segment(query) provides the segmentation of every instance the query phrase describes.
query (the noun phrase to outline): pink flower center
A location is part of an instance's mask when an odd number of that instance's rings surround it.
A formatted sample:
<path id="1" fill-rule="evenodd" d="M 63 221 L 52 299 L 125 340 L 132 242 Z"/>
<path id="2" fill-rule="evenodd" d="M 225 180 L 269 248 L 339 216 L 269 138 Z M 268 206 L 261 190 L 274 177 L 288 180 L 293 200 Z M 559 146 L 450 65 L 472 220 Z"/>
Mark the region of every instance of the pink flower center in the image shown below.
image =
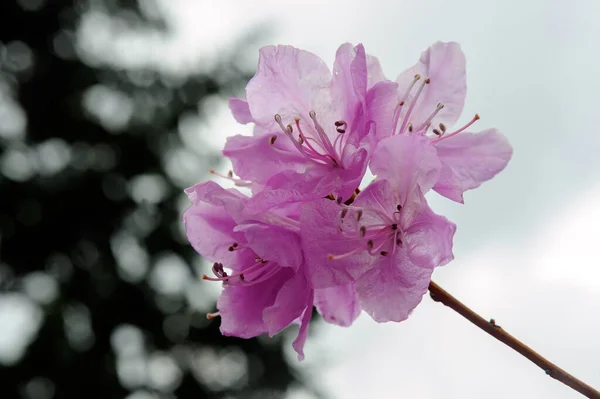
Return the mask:
<path id="1" fill-rule="evenodd" d="M 390 212 L 382 207 L 379 209 L 370 209 L 351 206 L 346 206 L 340 211 L 338 228 L 340 232 L 354 248 L 345 253 L 335 255 L 330 254 L 327 259 L 334 260 L 342 259 L 365 250 L 372 256 L 386 256 L 391 253 L 394 254 L 398 247 L 402 246 L 403 240 L 404 232 L 401 226 L 401 220 L 402 206 L 397 204 L 396 211 Z"/>
<path id="2" fill-rule="evenodd" d="M 303 129 L 300 123 L 301 118 L 294 118 L 296 129 L 296 135 L 291 124 L 285 126 L 280 115 L 278 113 L 273 117 L 283 132 L 291 141 L 296 149 L 311 162 L 320 165 L 325 165 L 335 167 L 343 167 L 342 159 L 341 155 L 346 144 L 347 138 L 346 130 L 348 125 L 344 120 L 335 121 L 334 125 L 338 135 L 332 142 L 327 134 L 317 119 L 316 112 L 311 110 L 308 115 L 312 121 L 312 126 L 308 125 L 308 129 Z M 275 147 L 274 146 L 277 136 L 271 136 L 270 143 L 273 149 L 282 152 L 285 151 Z"/>
<path id="3" fill-rule="evenodd" d="M 423 79 L 418 87 L 409 104 L 407 102 L 414 88 L 421 79 L 420 75 L 416 74 L 403 97 L 397 104 L 394 111 L 394 120 L 392 134 L 414 134 L 427 135 L 428 131 L 431 126 L 433 118 L 444 108 L 444 104 L 438 103 L 436 107 L 424 121 L 411 121 L 411 116 L 419 98 L 431 81 L 429 77 Z M 437 142 L 446 139 L 464 131 L 480 118 L 477 113 L 466 125 L 452 132 L 447 132 L 446 126 L 442 123 L 432 129 L 434 135 L 429 137 L 433 142 Z M 404 106 L 409 106 L 405 113 Z"/>
<path id="4" fill-rule="evenodd" d="M 263 259 L 256 257 L 253 264 L 243 266 L 240 272 L 229 274 L 224 270 L 223 264 L 217 262 L 213 264 L 212 270 L 215 277 L 210 277 L 203 274 L 202 279 L 210 281 L 221 282 L 225 285 L 252 285 L 260 283 L 270 278 L 279 271 L 279 266 L 276 264 Z M 246 246 L 234 243 L 229 247 L 229 251 L 234 251 L 245 247 Z"/>

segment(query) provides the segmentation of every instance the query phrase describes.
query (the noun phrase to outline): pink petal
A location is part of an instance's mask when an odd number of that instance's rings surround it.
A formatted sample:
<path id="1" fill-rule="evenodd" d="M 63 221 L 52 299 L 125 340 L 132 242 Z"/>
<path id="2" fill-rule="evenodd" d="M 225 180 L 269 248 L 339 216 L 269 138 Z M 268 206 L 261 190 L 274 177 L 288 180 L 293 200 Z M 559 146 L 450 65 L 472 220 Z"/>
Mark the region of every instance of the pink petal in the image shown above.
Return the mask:
<path id="1" fill-rule="evenodd" d="M 379 60 L 375 57 L 367 54 L 366 60 L 368 77 L 367 82 L 368 82 L 367 87 L 369 89 L 373 87 L 377 83 L 382 81 L 387 80 L 380 65 Z"/>
<path id="2" fill-rule="evenodd" d="M 370 165 L 370 170 L 380 178 L 388 180 L 396 189 L 398 193 L 405 196 L 412 192 L 417 184 L 424 193 L 431 189 L 438 179 L 441 167 L 436 151 L 427 138 L 419 135 L 406 135 L 402 134 L 392 136 L 381 140 L 375 149 Z"/>
<path id="3" fill-rule="evenodd" d="M 234 171 L 240 178 L 259 183 L 265 183 L 274 175 L 284 170 L 304 171 L 305 167 L 306 159 L 296 150 L 283 133 L 249 137 L 247 136 L 238 135 L 228 138 L 222 154 L 231 159 Z M 275 142 L 271 144 L 272 137 L 276 137 Z M 277 147 L 276 151 L 273 147 Z"/>
<path id="4" fill-rule="evenodd" d="M 269 279 L 257 284 L 246 286 L 227 286 L 222 293 L 217 302 L 217 307 L 221 316 L 221 331 L 223 335 L 240 337 L 241 338 L 250 338 L 268 332 L 267 326 L 263 320 L 263 311 L 274 304 L 280 287 L 294 274 L 291 269 L 285 268 Z"/>
<path id="5" fill-rule="evenodd" d="M 359 245 L 364 246 L 360 238 L 353 240 L 343 237 L 340 233 L 338 227 L 340 212 L 342 208 L 333 201 L 326 199 L 303 204 L 301 208 L 300 219 L 302 244 L 311 285 L 316 289 L 349 284 L 371 267 L 372 257 L 365 251 L 360 252 L 354 256 L 349 256 L 342 259 L 330 260 L 328 255 L 336 255 L 351 252 Z"/>
<path id="6" fill-rule="evenodd" d="M 360 301 L 362 309 L 368 313 L 377 323 L 393 321 L 398 322 L 405 320 L 413 309 L 418 305 L 427 291 L 433 269 L 425 269 L 412 264 L 405 253 L 401 250 L 394 256 L 381 257 L 378 264 L 356 281 L 356 288 Z"/>
<path id="7" fill-rule="evenodd" d="M 234 231 L 236 224 L 230 215 L 226 212 L 224 208 L 204 203 L 193 205 L 184 212 L 183 219 L 185 226 L 186 234 L 190 243 L 194 249 L 206 259 L 211 262 L 221 262 L 228 266 L 237 264 L 238 258 L 240 251 L 231 252 L 228 248 L 234 243 L 244 243 L 245 239 L 244 234 Z"/>
<path id="8" fill-rule="evenodd" d="M 219 207 L 223 207 L 228 214 L 235 220 L 243 219 L 243 215 L 245 204 L 248 199 L 249 198 L 237 190 L 233 189 L 225 189 L 213 181 L 207 181 L 188 188 L 185 191 L 193 205 L 198 205 L 202 203 L 210 204 Z"/>
<path id="9" fill-rule="evenodd" d="M 340 119 L 348 119 L 354 115 L 357 106 L 364 103 L 367 87 L 367 73 L 366 56 L 364 48 L 361 43 L 354 48 L 351 43 L 345 43 L 338 48 L 333 68 L 332 85 L 333 104 L 344 104 L 346 108 L 341 110 Z M 351 119 L 346 122 L 352 122 Z"/>
<path id="10" fill-rule="evenodd" d="M 293 342 L 292 346 L 298 355 L 298 360 L 300 361 L 304 360 L 304 354 L 303 349 L 308 336 L 308 328 L 311 320 L 312 314 L 312 305 L 313 297 L 312 292 L 308 299 L 308 305 L 305 310 L 302 316 L 301 321 L 300 327 L 297 338 Z"/>
<path id="11" fill-rule="evenodd" d="M 229 107 L 234 117 L 238 123 L 245 124 L 253 122 L 253 119 L 249 109 L 248 103 L 244 99 L 236 98 L 229 98 Z"/>
<path id="12" fill-rule="evenodd" d="M 398 76 L 397 81 L 399 85 L 399 95 L 402 99 L 416 74 L 421 75 L 421 80 L 417 84 L 417 88 L 425 78 L 430 77 L 430 83 L 426 85 L 410 118 L 414 125 L 422 123 L 435 109 L 438 103 L 443 103 L 444 107 L 432 121 L 432 126 L 437 127 L 440 122 L 450 126 L 458 120 L 464 105 L 466 94 L 466 59 L 458 43 L 451 42 L 447 43 L 437 42 L 422 53 L 419 62 Z M 415 86 L 413 93 L 417 91 Z"/>
<path id="13" fill-rule="evenodd" d="M 405 207 L 411 207 L 410 212 L 414 215 L 405 231 L 405 243 L 409 260 L 413 264 L 420 267 L 432 269 L 446 264 L 454 258 L 452 250 L 453 238 L 456 229 L 456 225 L 445 218 L 434 213 L 428 205 L 423 195 L 419 190 L 416 190 L 411 197 L 411 204 Z M 406 213 L 407 209 L 403 211 Z"/>
<path id="14" fill-rule="evenodd" d="M 274 303 L 263 311 L 263 319 L 267 327 L 269 335 L 273 336 L 288 326 L 296 319 L 301 316 L 307 306 L 309 298 L 312 296 L 312 291 L 303 272 L 296 273 L 281 286 Z M 312 304 L 312 297 L 311 300 L 310 304 Z"/>
<path id="15" fill-rule="evenodd" d="M 393 120 L 395 107 L 397 103 L 397 83 L 388 81 L 383 81 L 376 84 L 368 91 L 366 99 L 368 116 L 367 117 L 366 123 L 374 123 L 374 139 L 378 141 L 386 137 L 390 136 L 394 127 Z M 366 128 L 365 135 L 370 131 Z"/>
<path id="16" fill-rule="evenodd" d="M 283 120 L 291 120 L 295 117 L 307 117 L 310 110 L 316 109 L 312 101 L 321 101 L 328 93 L 331 74 L 328 68 L 322 60 L 312 53 L 289 46 L 266 46 L 260 50 L 258 70 L 246 87 L 247 100 L 251 114 L 259 125 L 274 125 L 273 118 L 275 114 L 280 114 Z"/>
<path id="17" fill-rule="evenodd" d="M 464 132 L 434 143 L 444 168 L 442 175 L 434 188 L 438 193 L 458 202 L 462 202 L 462 193 L 467 190 L 475 188 L 484 182 L 491 179 L 498 173 L 503 170 L 512 156 L 512 148 L 505 137 L 495 129 L 490 129 L 476 134 Z"/>
<path id="18" fill-rule="evenodd" d="M 354 282 L 346 285 L 315 290 L 314 303 L 318 311 L 323 317 L 326 322 L 342 326 L 350 326 L 359 315 L 361 311 Z"/>
<path id="19" fill-rule="evenodd" d="M 243 232 L 250 248 L 260 257 L 266 260 L 275 262 L 284 267 L 290 267 L 297 271 L 303 262 L 303 255 L 301 249 L 300 238 L 298 234 L 285 229 L 281 227 L 263 224 L 253 223 L 251 224 L 241 225 L 236 228 L 236 232 Z"/>

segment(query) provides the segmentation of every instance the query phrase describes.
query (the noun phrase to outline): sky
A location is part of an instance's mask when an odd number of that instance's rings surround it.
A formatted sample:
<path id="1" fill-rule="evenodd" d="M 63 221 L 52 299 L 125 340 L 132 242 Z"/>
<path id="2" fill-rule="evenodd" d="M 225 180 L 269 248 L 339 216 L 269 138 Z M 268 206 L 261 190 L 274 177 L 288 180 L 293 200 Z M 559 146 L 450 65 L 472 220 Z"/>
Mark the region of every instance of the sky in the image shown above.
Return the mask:
<path id="1" fill-rule="evenodd" d="M 435 281 L 487 319 L 494 318 L 498 324 L 555 363 L 594 386 L 600 387 L 600 318 L 600 270 L 595 250 L 600 231 L 600 157 L 600 136 L 594 131 L 600 120 L 598 95 L 600 76 L 592 70 L 600 59 L 593 38 L 600 35 L 596 17 L 600 11 L 600 3 L 592 1 L 552 2 L 538 0 L 489 2 L 463 0 L 389 1 L 307 1 L 215 2 L 183 0 L 163 2 L 170 18 L 177 23 L 182 45 L 188 54 L 214 55 L 258 27 L 267 32 L 248 52 L 256 54 L 262 44 L 290 44 L 316 53 L 331 65 L 337 47 L 344 42 L 363 43 L 368 52 L 379 58 L 387 76 L 392 78 L 417 60 L 421 52 L 437 40 L 459 42 L 466 54 L 468 94 L 463 116 L 464 123 L 476 112 L 481 115 L 478 129 L 499 128 L 514 146 L 514 156 L 504 173 L 467 195 L 464 205 L 455 204 L 431 194 L 428 198 L 435 211 L 456 222 L 455 261 L 433 273 Z M 334 398 L 347 399 L 370 397 L 393 398 L 580 398 L 579 394 L 546 376 L 542 370 L 472 325 L 452 311 L 426 297 L 408 320 L 399 324 L 376 324 L 364 313 L 350 329 L 322 324 L 314 329 L 306 348 L 307 360 L 297 367 Z M 208 126 L 203 132 L 228 132 L 210 137 L 218 148 L 226 136 L 244 132 L 222 108 Z"/>
<path id="2" fill-rule="evenodd" d="M 561 367 L 600 389 L 600 268 L 595 250 L 600 233 L 600 136 L 595 130 L 600 124 L 600 75 L 594 72 L 600 58 L 594 38 L 600 37 L 600 3 L 594 0 L 548 1 L 407 0 L 362 2 L 354 0 L 248 1 L 156 0 L 156 12 L 164 13 L 176 31 L 159 45 L 146 49 L 145 58 L 132 56 L 132 42 L 111 40 L 108 32 L 102 45 L 110 47 L 124 64 L 144 58 L 173 73 L 183 69 L 211 70 L 215 58 L 259 29 L 259 39 L 238 56 L 251 69 L 255 68 L 260 46 L 268 44 L 289 44 L 314 52 L 331 65 L 336 49 L 342 42 L 363 43 L 368 53 L 378 57 L 387 76 L 392 78 L 416 62 L 421 52 L 437 40 L 459 42 L 466 54 L 468 95 L 460 125 L 477 112 L 481 117 L 476 126 L 480 130 L 495 127 L 506 135 L 514 148 L 513 158 L 505 171 L 476 190 L 466 193 L 464 205 L 453 203 L 434 194 L 427 196 L 433 209 L 458 224 L 454 247 L 455 261 L 435 271 L 432 279 L 485 318 L 494 318 L 499 325 Z M 575 399 L 582 396 L 545 375 L 542 370 L 472 325 L 457 314 L 426 296 L 407 322 L 378 324 L 364 314 L 348 329 L 321 323 L 313 328 L 305 350 L 307 360 L 298 364 L 290 347 L 289 360 L 315 384 L 334 399 L 383 398 L 520 398 Z M 194 145 L 193 134 L 201 136 L 216 150 L 223 146 L 226 136 L 248 132 L 248 128 L 236 124 L 222 101 L 215 100 L 210 118 L 204 126 L 181 133 Z M 0 334 L 0 348 L 15 344 Z M 0 308 L 9 307 L 14 299 L 4 298 Z M 294 399 L 307 397 L 302 393 L 294 393 Z M 0 325 L 7 325 L 10 320 L 0 320 Z M 13 312 L 11 318 L 24 314 Z"/>

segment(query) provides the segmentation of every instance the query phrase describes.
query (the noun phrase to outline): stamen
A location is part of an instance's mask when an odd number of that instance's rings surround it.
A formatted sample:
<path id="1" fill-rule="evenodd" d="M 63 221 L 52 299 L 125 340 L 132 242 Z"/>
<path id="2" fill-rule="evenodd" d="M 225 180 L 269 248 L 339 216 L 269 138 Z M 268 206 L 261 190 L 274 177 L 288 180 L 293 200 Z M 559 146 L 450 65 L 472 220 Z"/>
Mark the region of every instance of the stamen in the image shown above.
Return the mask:
<path id="1" fill-rule="evenodd" d="M 408 123 L 410 116 L 416 105 L 417 101 L 425 86 L 426 85 L 430 83 L 430 79 L 428 76 L 423 82 L 419 87 L 419 88 L 413 99 L 409 108 L 405 116 L 402 124 L 399 130 L 398 134 L 402 134 L 403 133 L 405 128 Z"/>
<path id="2" fill-rule="evenodd" d="M 388 252 L 386 251 L 382 251 L 380 252 L 381 256 L 387 256 L 388 254 Z"/>
<path id="3" fill-rule="evenodd" d="M 366 234 L 366 228 L 365 226 L 361 226 L 360 229 L 360 237 L 363 238 Z"/>
<path id="4" fill-rule="evenodd" d="M 446 127 L 442 122 L 441 124 L 440 122 L 439 127 L 443 134 L 444 133 L 446 132 Z"/>
<path id="5" fill-rule="evenodd" d="M 459 129 L 453 132 L 446 134 L 442 135 L 441 137 L 434 140 L 433 141 L 433 142 L 437 142 L 451 137 L 462 132 L 468 128 L 474 123 L 481 118 L 480 117 L 477 113 L 475 115 L 471 121 L 470 121 L 465 125 Z"/>
<path id="6" fill-rule="evenodd" d="M 346 208 L 342 209 L 342 210 L 340 214 L 341 219 L 344 219 L 348 211 L 348 210 L 349 209 Z"/>
<path id="7" fill-rule="evenodd" d="M 327 135 L 322 127 L 318 122 L 316 118 L 316 113 L 313 109 L 309 113 L 309 117 L 310 117 L 321 140 L 321 143 L 323 147 L 328 154 L 336 154 L 335 150 Z"/>
<path id="8" fill-rule="evenodd" d="M 363 211 L 359 209 L 357 212 L 356 217 L 357 222 L 359 222 L 363 214 Z"/>
<path id="9" fill-rule="evenodd" d="M 206 316 L 207 319 L 210 320 L 220 316 L 220 312 L 216 311 L 218 312 L 211 313 L 207 313 Z"/>
<path id="10" fill-rule="evenodd" d="M 421 124 L 417 130 L 417 131 L 421 131 L 425 127 L 424 132 L 428 131 L 427 130 L 426 126 L 428 126 L 434 117 L 444 108 L 444 104 L 440 103 L 438 103 L 435 110 L 431 113 L 427 119 Z"/>
<path id="11" fill-rule="evenodd" d="M 399 203 L 396 208 L 398 210 L 396 211 L 401 211 L 402 207 Z"/>
<path id="12" fill-rule="evenodd" d="M 277 138 L 277 136 L 273 136 L 269 139 L 269 143 L 272 145 L 274 144 Z"/>
<path id="13" fill-rule="evenodd" d="M 281 116 L 279 114 L 275 114 L 274 118 L 276 122 L 284 133 L 287 134 L 291 134 L 292 132 L 292 130 L 291 125 L 288 125 L 287 127 L 283 124 Z"/>
<path id="14" fill-rule="evenodd" d="M 349 252 L 342 254 L 336 255 L 330 254 L 327 256 L 328 260 L 337 260 L 342 259 L 349 256 L 353 255 L 358 252 L 364 250 L 364 248 L 360 247 L 358 247 L 353 250 Z"/>
<path id="15" fill-rule="evenodd" d="M 346 132 L 347 124 L 345 121 L 341 120 L 340 121 L 336 121 L 334 124 L 336 127 L 336 131 L 341 134 L 345 133 Z"/>
<path id="16" fill-rule="evenodd" d="M 212 169 L 208 171 L 210 172 L 209 173 L 222 178 L 232 181 L 236 186 L 241 187 L 250 187 L 252 184 L 252 182 L 247 180 L 243 180 L 238 178 L 234 178 L 233 176 L 233 172 L 231 170 L 225 175 L 219 173 Z"/>
<path id="17" fill-rule="evenodd" d="M 398 229 L 398 225 L 396 224 L 392 224 L 391 226 L 392 230 L 396 230 Z"/>
<path id="18" fill-rule="evenodd" d="M 442 135 L 442 131 L 441 133 L 438 129 L 433 129 L 433 133 L 437 135 L 437 136 L 441 136 Z"/>

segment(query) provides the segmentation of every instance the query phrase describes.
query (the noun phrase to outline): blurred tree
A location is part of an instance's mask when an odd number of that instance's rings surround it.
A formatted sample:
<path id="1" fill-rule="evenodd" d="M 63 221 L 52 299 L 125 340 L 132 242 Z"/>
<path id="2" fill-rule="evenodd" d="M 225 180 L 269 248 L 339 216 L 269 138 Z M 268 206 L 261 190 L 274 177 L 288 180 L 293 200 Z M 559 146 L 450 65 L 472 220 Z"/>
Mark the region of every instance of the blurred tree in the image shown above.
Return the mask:
<path id="1" fill-rule="evenodd" d="M 181 188 L 201 178 L 216 161 L 216 154 L 190 150 L 183 133 L 203 121 L 205 102 L 239 89 L 248 77 L 228 59 L 220 59 L 206 72 L 167 73 L 157 64 L 139 61 L 155 40 L 169 37 L 169 29 L 154 1 L 12 0 L 0 4 L 0 296 L 5 298 L 4 317 L 21 301 L 34 310 L 20 325 L 0 325 L 0 329 L 16 331 L 25 337 L 27 328 L 31 329 L 31 342 L 24 354 L 0 366 L 0 397 L 41 399 L 60 398 L 117 398 L 176 397 L 180 398 L 255 397 L 278 397 L 297 379 L 283 357 L 281 340 L 239 340 L 220 336 L 217 321 L 208 322 L 203 314 L 214 307 L 214 297 L 205 292 L 207 286 L 197 282 L 198 258 L 183 237 L 179 216 L 186 203 Z M 126 60 L 99 56 L 97 37 L 110 41 L 130 38 Z"/>

